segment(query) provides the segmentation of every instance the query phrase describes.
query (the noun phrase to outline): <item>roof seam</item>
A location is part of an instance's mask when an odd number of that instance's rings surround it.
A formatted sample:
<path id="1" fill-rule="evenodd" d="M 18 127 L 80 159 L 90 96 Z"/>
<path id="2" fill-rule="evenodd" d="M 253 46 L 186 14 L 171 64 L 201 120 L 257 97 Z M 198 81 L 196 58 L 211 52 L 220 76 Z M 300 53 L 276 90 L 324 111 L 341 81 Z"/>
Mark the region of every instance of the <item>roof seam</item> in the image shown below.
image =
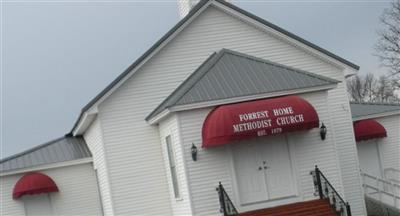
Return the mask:
<path id="1" fill-rule="evenodd" d="M 44 143 L 33 147 L 16 154 L 10 156 L 0 160 L 0 164 L 7 161 L 17 158 L 22 156 L 40 149 L 48 146 L 55 143 L 56 142 L 61 140 L 65 138 L 65 136 L 63 136 Z"/>
<path id="2" fill-rule="evenodd" d="M 155 113 L 159 111 L 159 109 L 163 109 L 163 110 L 169 107 L 170 107 L 168 100 L 171 98 L 169 96 L 175 95 L 173 94 L 177 92 L 186 85 L 197 73 L 198 72 L 205 67 L 212 68 L 210 67 L 214 66 L 218 59 L 222 56 L 220 53 L 215 52 L 213 53 L 187 78 L 167 97 L 163 100 L 163 102 L 154 109 L 145 119 L 146 120 L 147 120 Z M 176 99 L 173 101 L 176 101 L 183 97 L 193 86 L 195 83 L 194 84 L 180 96 Z M 215 61 L 210 66 L 206 65 L 208 63 L 207 62 L 211 61 L 211 60 Z M 203 74 L 203 75 L 196 79 L 198 80 L 202 78 L 206 73 Z M 163 108 L 161 107 L 166 106 Z"/>
<path id="3" fill-rule="evenodd" d="M 209 65 L 206 65 L 207 60 L 204 65 L 202 65 L 194 72 L 192 73 L 194 74 L 198 71 L 203 70 L 201 69 L 205 70 L 200 72 L 203 72 L 195 81 L 184 93 L 177 98 L 173 104 L 174 104 L 177 102 L 190 91 L 194 87 L 197 82 L 198 81 L 202 79 L 207 73 L 209 70 L 213 68 L 218 61 L 219 60 L 221 59 L 224 53 L 218 53 L 214 58 L 216 59 L 209 59 L 214 61 Z M 170 107 L 171 106 L 167 106 L 166 108 Z M 191 78 L 189 77 L 187 80 L 188 80 Z M 205 67 L 207 68 L 202 68 Z"/>
<path id="4" fill-rule="evenodd" d="M 4 170 L 4 171 L 0 169 L 0 177 L 4 176 L 5 175 L 10 175 L 10 173 L 13 174 L 17 172 L 19 172 L 27 170 L 38 170 L 38 168 L 42 168 L 43 166 L 47 166 L 51 164 L 55 164 L 58 165 L 54 167 L 62 167 L 66 165 L 62 165 L 63 163 L 70 162 L 77 162 L 85 160 L 93 160 L 93 158 L 92 156 L 88 156 L 88 157 L 79 158 L 70 160 L 66 160 L 49 163 L 36 164 L 31 166 L 15 168 L 15 169 Z M 84 163 L 87 163 L 92 162 L 90 161 L 86 162 Z M 51 168 L 53 168 L 52 166 Z M 46 168 L 47 170 L 47 167 Z"/>
<path id="5" fill-rule="evenodd" d="M 34 147 L 21 152 L 10 156 L 0 160 L 0 164 L 11 160 L 14 159 L 24 156 L 28 154 L 36 151 L 56 143 L 61 140 L 70 138 L 72 137 L 64 136 L 63 136 L 44 143 L 39 145 L 35 146 Z M 73 138 L 72 139 L 82 138 L 81 136 L 77 136 Z"/>
<path id="6" fill-rule="evenodd" d="M 251 60 L 256 61 L 261 63 L 270 65 L 282 68 L 291 70 L 291 71 L 306 75 L 310 77 L 316 78 L 320 80 L 329 82 L 338 83 L 341 81 L 333 79 L 327 77 L 323 77 L 316 74 L 311 73 L 306 71 L 291 67 L 267 60 L 252 56 L 241 53 L 236 52 L 228 49 L 224 49 L 227 50 L 227 53 L 241 57 L 247 58 Z"/>

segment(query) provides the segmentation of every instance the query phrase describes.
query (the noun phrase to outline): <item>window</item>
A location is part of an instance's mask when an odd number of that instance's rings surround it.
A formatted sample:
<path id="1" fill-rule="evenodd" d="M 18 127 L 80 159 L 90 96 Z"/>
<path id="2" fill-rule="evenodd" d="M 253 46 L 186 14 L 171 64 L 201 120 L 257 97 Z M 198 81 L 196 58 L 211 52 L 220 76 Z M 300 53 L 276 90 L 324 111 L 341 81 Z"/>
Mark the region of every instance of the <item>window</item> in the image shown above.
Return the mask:
<path id="1" fill-rule="evenodd" d="M 174 190 L 174 194 L 175 198 L 180 198 L 180 194 L 177 176 L 176 164 L 175 160 L 175 156 L 172 145 L 171 136 L 167 136 L 166 139 L 166 145 L 168 154 L 170 170 L 173 188 Z"/>

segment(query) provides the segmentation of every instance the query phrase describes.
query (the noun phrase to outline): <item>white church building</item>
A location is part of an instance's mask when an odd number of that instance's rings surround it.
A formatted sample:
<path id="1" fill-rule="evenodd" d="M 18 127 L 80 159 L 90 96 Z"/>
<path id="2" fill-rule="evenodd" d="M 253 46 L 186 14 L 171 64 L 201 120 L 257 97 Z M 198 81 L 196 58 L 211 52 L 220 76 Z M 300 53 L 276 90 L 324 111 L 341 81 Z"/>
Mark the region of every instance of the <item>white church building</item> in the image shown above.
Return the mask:
<path id="1" fill-rule="evenodd" d="M 371 175 L 396 179 L 396 170 L 400 169 L 400 141 L 399 110 L 395 108 L 388 111 L 363 113 L 366 109 L 358 107 L 366 104 L 350 104 L 346 92 L 345 78 L 356 74 L 359 69 L 357 65 L 223 0 L 203 0 L 196 4 L 186 1 L 179 2 L 182 19 L 168 32 L 99 94 L 84 107 L 76 123 L 67 135 L 0 161 L 0 210 L 2 215 L 233 215 L 260 216 L 264 215 L 355 216 L 368 215 L 364 197 L 365 189 L 360 169 Z M 356 123 L 367 119 L 374 119 L 386 128 L 386 134 L 366 134 L 362 140 L 356 142 Z M 369 166 L 368 158 L 377 152 L 373 159 L 379 161 L 379 167 Z"/>

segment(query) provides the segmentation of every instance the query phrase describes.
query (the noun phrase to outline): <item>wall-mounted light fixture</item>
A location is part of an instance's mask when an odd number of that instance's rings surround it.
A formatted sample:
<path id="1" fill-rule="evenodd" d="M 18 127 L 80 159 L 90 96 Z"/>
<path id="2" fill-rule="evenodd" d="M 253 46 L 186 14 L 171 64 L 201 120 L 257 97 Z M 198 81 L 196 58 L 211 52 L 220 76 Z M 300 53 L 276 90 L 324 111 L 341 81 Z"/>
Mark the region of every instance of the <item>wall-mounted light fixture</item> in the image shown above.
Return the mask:
<path id="1" fill-rule="evenodd" d="M 325 125 L 324 124 L 323 122 L 320 128 L 320 135 L 322 140 L 325 140 L 326 139 L 327 129 Z"/>
<path id="2" fill-rule="evenodd" d="M 195 143 L 192 143 L 191 152 L 192 157 L 193 161 L 197 161 L 197 151 L 198 153 L 197 147 L 193 144 Z"/>

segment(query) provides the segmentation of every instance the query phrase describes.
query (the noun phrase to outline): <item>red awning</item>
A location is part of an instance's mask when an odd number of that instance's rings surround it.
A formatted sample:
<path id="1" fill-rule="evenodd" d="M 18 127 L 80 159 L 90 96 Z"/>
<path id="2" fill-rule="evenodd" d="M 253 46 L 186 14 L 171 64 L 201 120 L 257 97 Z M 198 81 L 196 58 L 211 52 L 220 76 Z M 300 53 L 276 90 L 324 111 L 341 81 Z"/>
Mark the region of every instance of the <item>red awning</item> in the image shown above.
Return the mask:
<path id="1" fill-rule="evenodd" d="M 278 134 L 292 131 L 305 130 L 317 127 L 319 126 L 319 119 L 316 111 L 310 103 L 298 96 L 287 96 L 283 97 L 239 103 L 220 106 L 209 113 L 203 125 L 202 133 L 203 143 L 203 147 L 209 147 L 216 146 L 228 143 L 232 141 L 246 139 L 261 136 L 265 136 Z"/>
<path id="2" fill-rule="evenodd" d="M 387 135 L 386 129 L 378 122 L 372 119 L 366 119 L 368 120 L 363 120 L 357 121 L 353 123 L 354 130 L 356 141 L 368 140 L 369 139 L 379 138 L 386 137 Z"/>
<path id="3" fill-rule="evenodd" d="M 15 199 L 19 198 L 24 195 L 30 195 L 43 193 L 58 192 L 58 188 L 54 181 L 48 176 L 44 174 L 35 172 L 33 173 L 29 173 L 20 178 L 14 187 L 13 192 L 13 198 Z"/>

